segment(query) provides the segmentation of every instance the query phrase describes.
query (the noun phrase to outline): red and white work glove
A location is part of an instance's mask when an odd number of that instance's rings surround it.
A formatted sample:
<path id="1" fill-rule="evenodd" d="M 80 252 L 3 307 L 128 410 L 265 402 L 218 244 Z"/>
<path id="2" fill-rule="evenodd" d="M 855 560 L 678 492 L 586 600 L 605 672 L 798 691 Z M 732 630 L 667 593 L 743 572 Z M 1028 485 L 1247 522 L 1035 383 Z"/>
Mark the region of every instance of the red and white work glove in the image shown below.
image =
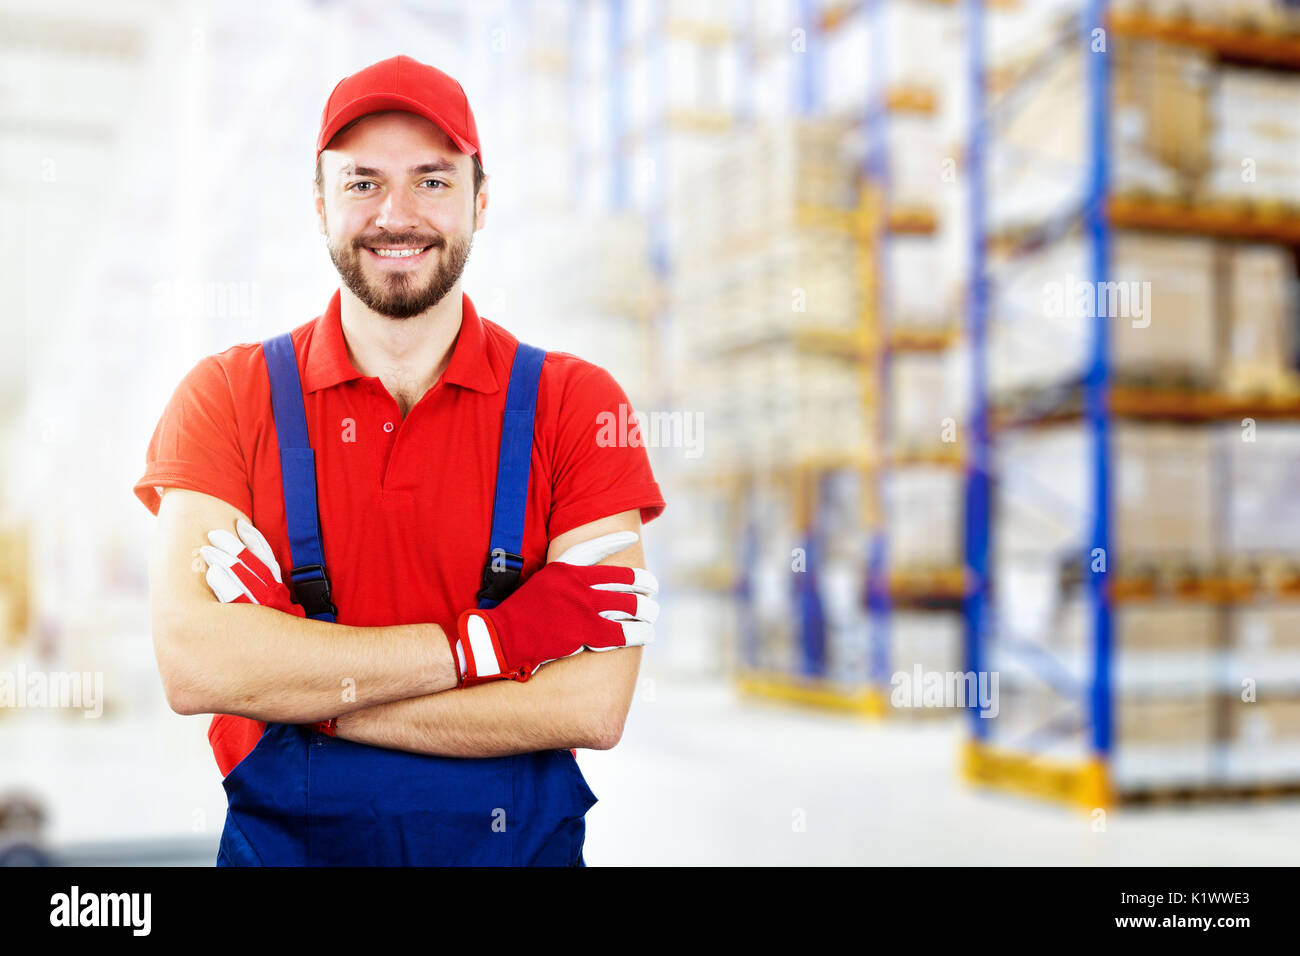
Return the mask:
<path id="1" fill-rule="evenodd" d="M 464 610 L 457 620 L 456 635 L 449 635 L 459 670 L 461 687 L 505 678 L 525 682 L 544 664 L 588 650 L 599 651 L 651 643 L 659 606 L 650 598 L 659 591 L 657 579 L 646 569 L 614 566 L 596 566 L 596 562 L 631 545 L 640 537 L 634 532 L 614 532 L 571 547 L 555 560 L 541 568 L 495 608 Z"/>
<path id="2" fill-rule="evenodd" d="M 293 601 L 290 591 L 283 582 L 278 564 L 268 543 L 257 529 L 240 517 L 236 523 L 238 537 L 225 530 L 213 530 L 207 535 L 211 545 L 199 549 L 200 555 L 207 564 L 206 582 L 221 602 L 259 604 L 305 618 L 305 610 Z"/>
<path id="3" fill-rule="evenodd" d="M 207 535 L 211 545 L 199 548 L 200 555 L 209 566 L 205 577 L 210 588 L 222 603 L 245 603 L 263 605 L 299 617 L 306 617 L 304 608 L 294 602 L 287 586 L 283 583 L 280 570 L 271 548 L 261 533 L 243 518 L 236 521 L 237 537 L 226 530 L 213 530 Z M 307 726 L 334 737 L 336 719 L 330 719 Z"/>

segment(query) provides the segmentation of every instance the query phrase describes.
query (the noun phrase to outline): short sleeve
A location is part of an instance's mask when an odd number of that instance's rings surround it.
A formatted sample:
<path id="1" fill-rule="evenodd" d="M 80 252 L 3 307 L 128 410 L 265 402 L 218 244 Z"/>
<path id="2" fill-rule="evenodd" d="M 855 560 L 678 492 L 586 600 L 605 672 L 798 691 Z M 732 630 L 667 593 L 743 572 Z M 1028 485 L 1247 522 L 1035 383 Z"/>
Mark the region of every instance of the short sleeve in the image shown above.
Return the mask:
<path id="1" fill-rule="evenodd" d="M 623 389 L 606 369 L 587 363 L 567 381 L 560 403 L 548 537 L 553 538 L 581 525 L 628 510 L 639 509 L 643 525 L 660 515 L 666 505 L 654 476 L 634 411 Z"/>
<path id="2" fill-rule="evenodd" d="M 252 498 L 247 469 L 240 440 L 232 388 L 225 369 L 214 355 L 200 361 L 183 379 L 171 397 L 155 429 L 146 453 L 146 469 L 134 486 L 134 493 L 152 513 L 157 514 L 161 500 L 158 487 L 179 487 L 201 492 L 223 500 L 247 515 L 252 514 Z"/>

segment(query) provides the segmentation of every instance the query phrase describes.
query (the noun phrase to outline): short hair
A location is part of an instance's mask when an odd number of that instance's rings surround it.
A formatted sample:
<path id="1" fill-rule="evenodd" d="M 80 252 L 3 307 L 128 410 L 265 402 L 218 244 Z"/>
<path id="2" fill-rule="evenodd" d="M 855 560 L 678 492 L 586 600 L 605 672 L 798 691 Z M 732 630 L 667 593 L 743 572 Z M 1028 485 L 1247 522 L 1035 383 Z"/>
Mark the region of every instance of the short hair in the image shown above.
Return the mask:
<path id="1" fill-rule="evenodd" d="M 474 179 L 473 184 L 473 194 L 477 197 L 485 175 L 479 156 L 476 152 L 472 157 Z M 315 181 L 318 193 L 324 194 L 323 173 L 321 161 L 318 154 L 316 165 Z"/>

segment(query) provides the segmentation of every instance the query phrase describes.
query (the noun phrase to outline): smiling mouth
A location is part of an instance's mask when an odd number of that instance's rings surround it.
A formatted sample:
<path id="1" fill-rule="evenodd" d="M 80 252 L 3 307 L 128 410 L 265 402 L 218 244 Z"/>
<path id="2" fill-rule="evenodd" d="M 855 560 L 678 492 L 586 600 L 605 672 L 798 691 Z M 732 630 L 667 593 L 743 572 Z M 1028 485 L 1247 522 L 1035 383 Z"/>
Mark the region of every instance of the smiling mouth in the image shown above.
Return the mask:
<path id="1" fill-rule="evenodd" d="M 422 257 L 433 245 L 422 247 L 366 247 L 368 251 L 378 258 L 389 260 L 407 260 Z"/>

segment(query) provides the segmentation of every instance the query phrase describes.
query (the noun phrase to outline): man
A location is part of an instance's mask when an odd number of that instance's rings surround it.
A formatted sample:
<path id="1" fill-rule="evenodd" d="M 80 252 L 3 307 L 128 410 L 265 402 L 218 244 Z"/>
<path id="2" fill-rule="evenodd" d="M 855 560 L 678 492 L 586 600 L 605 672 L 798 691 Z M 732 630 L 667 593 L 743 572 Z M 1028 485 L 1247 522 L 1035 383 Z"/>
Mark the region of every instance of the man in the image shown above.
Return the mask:
<path id="1" fill-rule="evenodd" d="M 643 447 L 611 447 L 597 441 L 599 415 L 628 401 L 606 371 L 567 353 L 547 352 L 527 380 L 529 347 L 478 314 L 460 282 L 474 232 L 484 227 L 489 191 L 474 117 L 456 80 L 408 57 L 394 57 L 343 79 L 327 100 L 317 144 L 316 211 L 342 283 L 322 315 L 274 341 L 237 345 L 200 361 L 177 388 L 155 431 L 135 494 L 160 518 L 150 564 L 152 624 L 157 658 L 168 702 L 178 714 L 216 713 L 210 733 L 229 801 L 219 864 L 582 864 L 583 817 L 595 800 L 575 763 L 573 748 L 609 749 L 619 741 L 656 607 L 638 533 L 665 506 Z M 497 547 L 501 527 L 513 524 L 516 546 Z M 531 436 L 516 404 L 522 394 L 531 413 Z M 518 522 L 506 513 L 517 496 Z"/>

